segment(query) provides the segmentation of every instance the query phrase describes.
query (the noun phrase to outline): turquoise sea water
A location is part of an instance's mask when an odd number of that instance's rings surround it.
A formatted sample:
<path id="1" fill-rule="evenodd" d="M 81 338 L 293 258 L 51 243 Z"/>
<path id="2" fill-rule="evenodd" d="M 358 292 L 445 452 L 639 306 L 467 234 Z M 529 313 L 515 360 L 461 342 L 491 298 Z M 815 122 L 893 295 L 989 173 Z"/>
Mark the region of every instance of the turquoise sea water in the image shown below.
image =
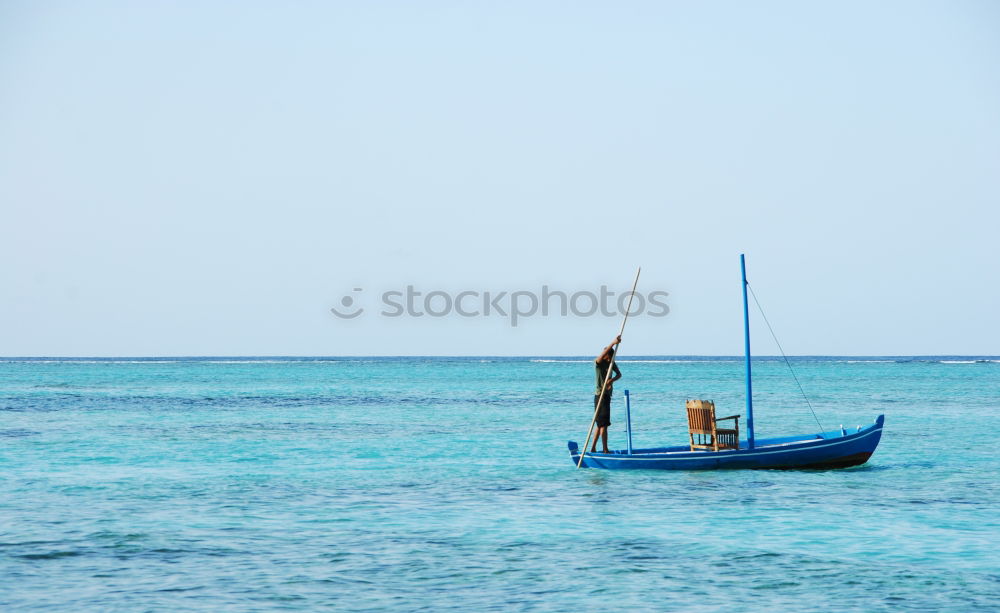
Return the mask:
<path id="1" fill-rule="evenodd" d="M 1000 358 L 935 357 L 931 358 L 797 358 L 792 361 L 824 429 L 869 423 L 881 412 L 887 421 L 880 448 L 866 466 L 834 471 L 659 472 L 574 470 L 566 449 L 566 439 L 583 440 L 592 410 L 592 364 L 588 358 L 156 359 L 151 360 L 0 360 L 0 610 L 146 611 L 387 610 L 511 611 L 684 610 L 976 611 L 1000 609 L 1000 465 L 995 422 L 1000 401 Z M 631 389 L 636 446 L 682 443 L 686 439 L 684 399 L 713 398 L 722 412 L 743 413 L 742 364 L 740 358 L 622 358 L 619 389 Z M 781 360 L 755 359 L 755 417 L 758 437 L 815 432 L 819 428 Z M 611 446 L 624 447 L 622 392 L 615 392 Z"/>

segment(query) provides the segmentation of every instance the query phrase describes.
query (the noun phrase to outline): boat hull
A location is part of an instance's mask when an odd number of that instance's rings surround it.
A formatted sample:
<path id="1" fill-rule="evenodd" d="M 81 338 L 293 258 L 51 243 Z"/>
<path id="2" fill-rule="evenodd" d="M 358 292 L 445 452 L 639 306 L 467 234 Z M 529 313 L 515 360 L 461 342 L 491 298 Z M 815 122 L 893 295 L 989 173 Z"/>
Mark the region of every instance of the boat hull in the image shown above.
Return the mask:
<path id="1" fill-rule="evenodd" d="M 607 453 L 586 453 L 581 467 L 609 469 L 695 470 L 730 469 L 821 469 L 842 468 L 864 464 L 875 451 L 880 440 L 885 417 L 879 414 L 874 424 L 867 427 L 791 437 L 758 440 L 754 449 L 747 449 L 745 441 L 741 442 L 741 448 L 721 451 L 690 451 L 689 447 L 677 447 L 633 450 L 631 454 L 624 450 Z M 568 445 L 572 461 L 576 465 L 580 457 L 578 443 L 569 440 Z"/>

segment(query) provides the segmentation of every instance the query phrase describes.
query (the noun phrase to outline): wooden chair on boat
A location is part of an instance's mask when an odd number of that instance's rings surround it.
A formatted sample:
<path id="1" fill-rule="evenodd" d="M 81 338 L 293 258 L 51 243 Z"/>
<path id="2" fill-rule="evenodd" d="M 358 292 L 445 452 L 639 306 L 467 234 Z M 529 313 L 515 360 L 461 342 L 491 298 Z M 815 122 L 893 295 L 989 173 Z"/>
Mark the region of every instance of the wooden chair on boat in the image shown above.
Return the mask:
<path id="1" fill-rule="evenodd" d="M 709 449 L 716 452 L 722 449 L 739 449 L 739 432 L 738 423 L 739 415 L 717 418 L 715 416 L 715 406 L 712 400 L 687 400 L 686 404 L 689 426 L 690 445 L 692 451 L 699 449 Z M 718 422 L 730 419 L 734 420 L 734 429 L 721 429 L 717 427 Z"/>

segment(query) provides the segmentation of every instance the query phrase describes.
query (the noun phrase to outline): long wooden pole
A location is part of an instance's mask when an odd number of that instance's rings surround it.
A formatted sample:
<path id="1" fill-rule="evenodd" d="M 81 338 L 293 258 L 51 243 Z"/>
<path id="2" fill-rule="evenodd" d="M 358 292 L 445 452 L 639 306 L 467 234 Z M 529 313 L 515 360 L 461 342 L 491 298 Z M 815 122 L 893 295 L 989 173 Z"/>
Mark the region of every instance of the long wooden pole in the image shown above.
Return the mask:
<path id="1" fill-rule="evenodd" d="M 599 397 L 595 407 L 594 413 L 586 439 L 584 446 L 581 451 L 577 466 L 577 469 L 581 467 L 584 456 L 586 454 L 603 398 L 609 382 L 618 348 L 620 341 L 613 346 L 612 351 L 611 362 L 606 373 Z M 627 322 L 631 305 L 635 292 L 641 270 L 641 265 L 637 271 L 628 303 L 620 329 L 618 337 L 622 336 Z"/>

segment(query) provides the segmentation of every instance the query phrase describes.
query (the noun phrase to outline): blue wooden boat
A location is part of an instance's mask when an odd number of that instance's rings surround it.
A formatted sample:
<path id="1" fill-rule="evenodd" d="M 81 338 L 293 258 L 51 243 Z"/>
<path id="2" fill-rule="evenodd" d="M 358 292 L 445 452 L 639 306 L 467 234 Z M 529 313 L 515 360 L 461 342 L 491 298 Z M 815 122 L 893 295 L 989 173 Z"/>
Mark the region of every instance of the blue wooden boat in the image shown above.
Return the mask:
<path id="1" fill-rule="evenodd" d="M 744 255 L 740 254 L 743 291 L 745 345 L 746 423 L 746 440 L 738 440 L 738 448 L 714 450 L 696 449 L 691 445 L 642 449 L 632 449 L 629 391 L 625 392 L 628 449 L 604 453 L 586 452 L 581 459 L 579 445 L 574 441 L 567 442 L 573 464 L 582 467 L 612 469 L 696 470 L 717 469 L 824 469 L 849 467 L 864 464 L 875 451 L 880 440 L 884 423 L 884 415 L 879 415 L 871 425 L 812 434 L 756 440 L 754 434 L 747 286 Z"/>
<path id="2" fill-rule="evenodd" d="M 848 467 L 865 463 L 877 448 L 883 428 L 884 416 L 880 414 L 872 425 L 802 436 L 794 436 L 756 440 L 754 448 L 741 440 L 739 449 L 714 451 L 702 450 L 691 451 L 688 445 L 683 446 L 613 451 L 608 454 L 587 452 L 581 466 L 592 468 L 620 469 L 694 470 L 713 469 L 823 469 Z M 579 450 L 577 442 L 569 441 L 568 446 L 574 465 L 579 461 Z"/>

